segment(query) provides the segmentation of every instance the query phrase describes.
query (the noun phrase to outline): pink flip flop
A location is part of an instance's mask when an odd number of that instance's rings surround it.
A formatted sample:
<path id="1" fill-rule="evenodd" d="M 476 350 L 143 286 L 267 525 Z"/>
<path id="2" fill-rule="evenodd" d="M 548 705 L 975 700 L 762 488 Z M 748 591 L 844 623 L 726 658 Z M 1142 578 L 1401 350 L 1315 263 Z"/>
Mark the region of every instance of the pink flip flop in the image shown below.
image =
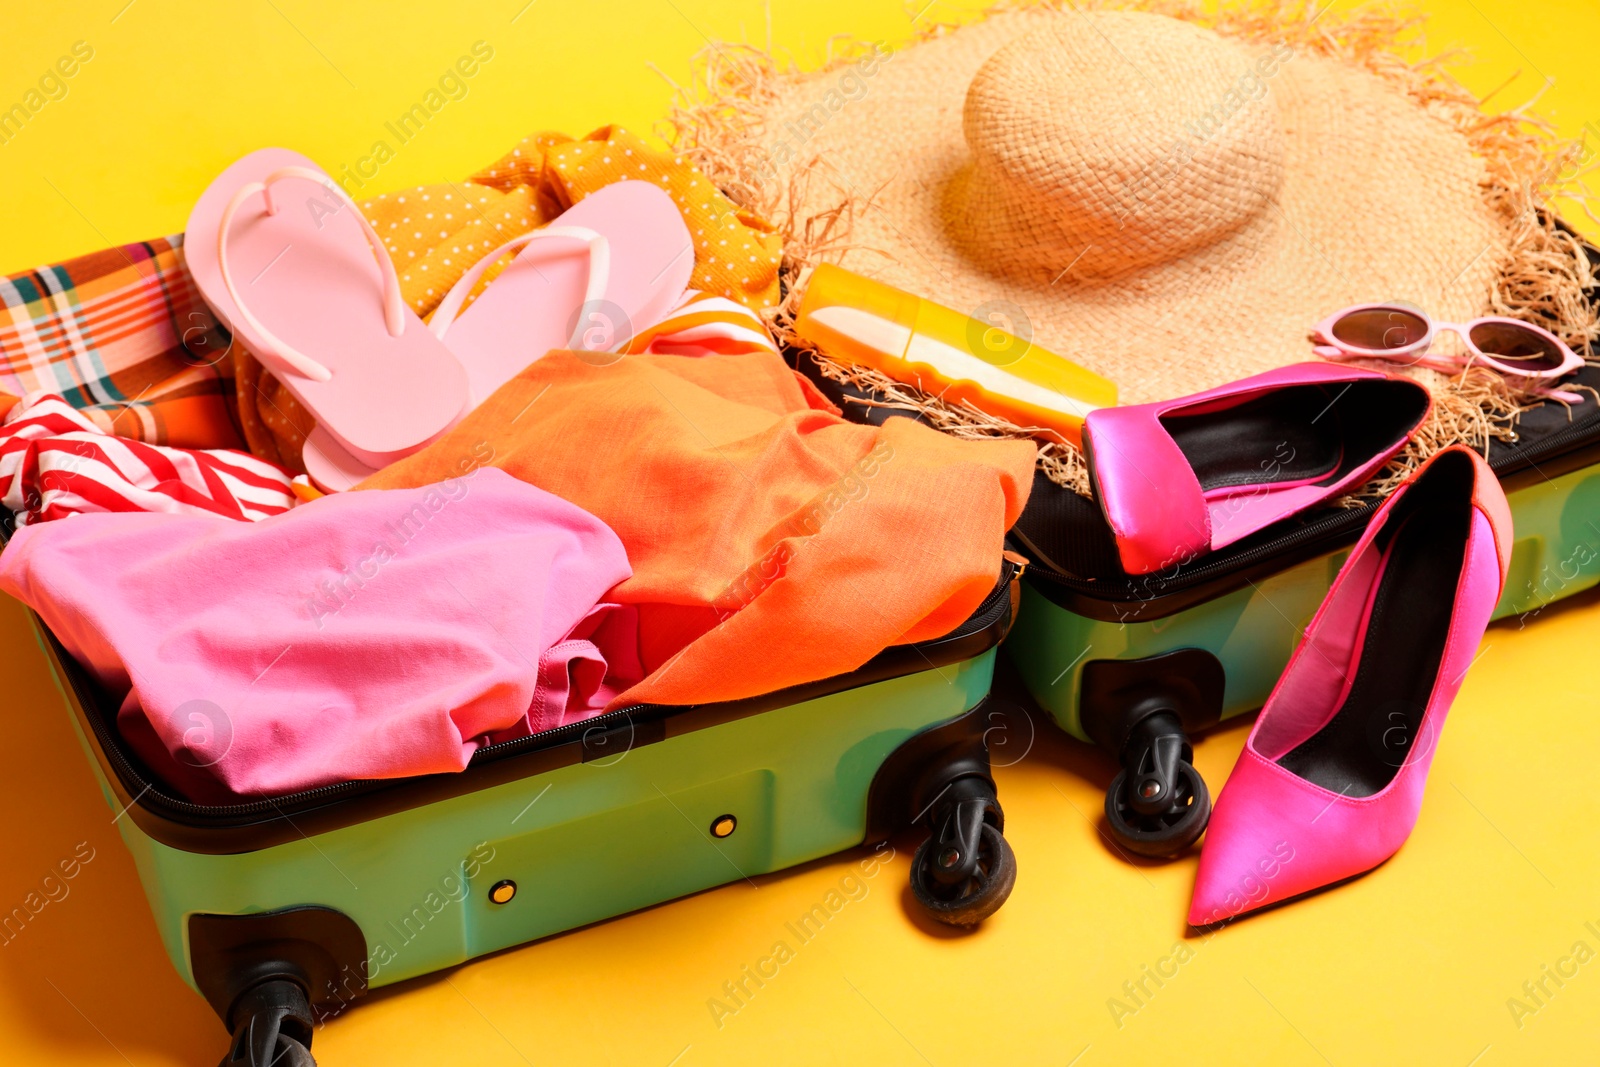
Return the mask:
<path id="1" fill-rule="evenodd" d="M 430 329 L 448 344 L 467 371 L 472 404 L 477 405 L 536 359 L 555 349 L 610 351 L 665 316 L 683 298 L 694 264 L 693 241 L 678 209 L 667 192 L 650 183 L 629 180 L 602 187 L 571 207 L 545 228 L 510 240 L 481 259 L 448 292 L 430 320 Z M 521 246 L 523 250 L 458 320 L 457 311 L 479 278 L 500 256 Z"/>
<path id="2" fill-rule="evenodd" d="M 442 299 L 427 328 L 446 343 L 467 372 L 470 410 L 518 373 L 553 349 L 614 352 L 636 333 L 663 319 L 684 296 L 694 264 L 693 241 L 679 211 L 668 194 L 650 183 L 629 180 L 598 189 L 543 228 L 507 241 L 473 265 Z M 334 436 L 318 429 L 309 436 L 303 455 L 310 477 L 329 492 L 349 488 L 377 468 L 339 446 Z M 508 253 L 522 249 L 464 313 L 460 307 L 484 272 Z"/>
<path id="3" fill-rule="evenodd" d="M 421 447 L 448 429 L 467 407 L 467 378 L 458 360 L 403 302 L 394 268 L 380 240 L 348 195 L 309 159 L 284 149 L 263 149 L 235 162 L 208 187 L 189 216 L 185 238 L 185 261 L 201 293 L 216 315 L 316 418 L 324 435 L 361 463 L 379 468 Z"/>

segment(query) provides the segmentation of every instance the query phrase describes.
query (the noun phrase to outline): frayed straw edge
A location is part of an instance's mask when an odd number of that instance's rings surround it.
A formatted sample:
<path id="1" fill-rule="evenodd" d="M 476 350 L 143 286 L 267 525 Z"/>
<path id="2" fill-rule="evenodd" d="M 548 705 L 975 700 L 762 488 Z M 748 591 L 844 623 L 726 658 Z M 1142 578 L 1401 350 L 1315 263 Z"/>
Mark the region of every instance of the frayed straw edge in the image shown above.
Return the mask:
<path id="1" fill-rule="evenodd" d="M 1356 507 L 1384 499 L 1403 483 L 1426 459 L 1453 444 L 1463 443 L 1486 454 L 1495 440 L 1515 441 L 1514 419 L 1531 405 L 1521 401 L 1500 375 L 1480 368 L 1471 368 L 1451 378 L 1432 371 L 1416 371 L 1412 376 L 1427 385 L 1435 398 L 1429 416 L 1412 434 L 1406 446 L 1363 486 L 1338 501 L 1341 506 Z"/>
<path id="2" fill-rule="evenodd" d="M 1262 0 L 1210 12 L 1194 0 L 1074 0 L 1080 10 L 1136 9 L 1180 18 L 1243 40 L 1287 44 L 1346 61 L 1384 78 L 1459 131 L 1486 169 L 1479 189 L 1506 236 L 1486 312 L 1538 323 L 1595 362 L 1600 317 L 1588 294 L 1597 270 L 1580 238 L 1559 228 L 1545 205 L 1558 196 L 1572 200 L 1598 222 L 1583 186 L 1583 143 L 1558 139 L 1551 124 L 1529 113 L 1534 100 L 1495 115 L 1481 109 L 1497 92 L 1477 99 L 1444 68 L 1459 52 L 1409 60 L 1406 49 L 1425 50 L 1422 14 L 1402 14 L 1393 4 L 1376 4 L 1332 16 L 1324 0 Z M 775 222 L 784 240 L 783 301 L 763 315 L 781 344 L 808 351 L 824 377 L 873 390 L 887 398 L 882 405 L 915 412 L 944 432 L 968 438 L 1039 438 L 1038 466 L 1052 482 L 1087 496 L 1087 469 L 1079 448 L 983 412 L 967 403 L 956 405 L 863 366 L 839 364 L 802 343 L 792 325 L 811 268 L 820 262 L 838 262 L 847 253 L 888 253 L 849 244 L 854 218 L 872 208 L 873 195 L 850 194 L 815 157 L 793 170 L 785 183 L 762 179 L 763 110 L 779 96 L 775 82 L 801 74 L 797 64 L 749 44 L 712 45 L 694 60 L 695 79 L 680 87 L 663 132 L 671 145 L 742 206 Z M 1457 442 L 1487 452 L 1493 441 L 1515 441 L 1515 421 L 1535 401 L 1501 376 L 1471 368 L 1451 378 L 1429 371 L 1409 372 L 1434 392 L 1434 411 L 1394 461 L 1345 503 L 1355 506 L 1385 496 L 1432 454 Z M 836 37 L 818 74 L 853 62 L 874 46 Z M 819 180 L 831 186 L 833 207 L 803 215 L 808 191 Z M 1003 0 L 974 17 L 1060 5 L 1050 0 Z M 925 23 L 912 43 L 947 35 L 966 23 Z"/>

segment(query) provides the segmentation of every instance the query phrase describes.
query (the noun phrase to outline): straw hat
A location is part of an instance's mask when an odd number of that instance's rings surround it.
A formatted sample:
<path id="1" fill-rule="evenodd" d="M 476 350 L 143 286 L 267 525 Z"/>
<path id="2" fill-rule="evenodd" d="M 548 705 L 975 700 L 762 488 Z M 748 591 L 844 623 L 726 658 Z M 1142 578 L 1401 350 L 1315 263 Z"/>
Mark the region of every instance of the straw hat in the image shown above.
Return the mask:
<path id="1" fill-rule="evenodd" d="M 704 93 L 674 113 L 678 146 L 755 209 L 779 216 L 802 286 L 805 267 L 826 259 L 1004 326 L 1115 381 L 1125 404 L 1183 395 L 1311 356 L 1307 329 L 1330 312 L 1361 301 L 1405 300 L 1453 322 L 1484 313 L 1558 312 L 1552 327 L 1579 345 L 1594 331 L 1593 312 L 1581 307 L 1581 252 L 1551 248 L 1562 239 L 1527 209 L 1544 176 L 1515 173 L 1548 166 L 1548 148 L 1514 116 L 1485 120 L 1469 95 L 1384 53 L 1405 22 L 1316 23 L 1311 6 L 1296 22 L 1283 18 L 1295 4 L 1255 5 L 1255 15 L 1218 15 L 1233 35 L 1148 11 L 1094 10 L 1095 0 L 1001 10 L 975 22 L 802 75 L 751 49 L 716 48 Z M 1515 405 L 1500 397 L 1443 405 L 1441 438 L 1482 437 Z M 1543 272 L 1519 297 L 1500 282 L 1535 260 Z M 1200 19 L 1197 6 L 1149 0 Z M 1499 138 L 1488 170 L 1482 146 Z"/>
<path id="2" fill-rule="evenodd" d="M 1018 315 L 1036 342 L 1115 381 L 1126 404 L 1178 396 L 1310 356 L 1306 330 L 1331 311 L 1360 301 L 1403 299 L 1453 322 L 1482 313 L 1504 247 L 1503 231 L 1478 192 L 1484 169 L 1460 133 L 1366 70 L 1282 44 L 1247 44 L 1177 19 L 1135 11 L 1084 12 L 1068 8 L 1004 13 L 883 58 L 865 92 L 814 129 L 802 148 L 872 206 L 855 215 L 846 265 L 963 311 Z M 831 80 L 825 75 L 783 85 L 767 110 L 768 130 L 800 129 Z"/>

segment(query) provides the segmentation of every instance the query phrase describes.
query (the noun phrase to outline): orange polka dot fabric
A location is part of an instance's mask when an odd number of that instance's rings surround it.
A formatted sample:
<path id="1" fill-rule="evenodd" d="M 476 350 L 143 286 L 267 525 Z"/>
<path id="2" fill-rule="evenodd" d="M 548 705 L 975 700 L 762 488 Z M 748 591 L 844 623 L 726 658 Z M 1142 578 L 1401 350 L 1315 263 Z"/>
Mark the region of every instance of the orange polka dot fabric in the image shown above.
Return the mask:
<path id="1" fill-rule="evenodd" d="M 776 304 L 779 297 L 778 273 L 782 249 L 780 236 L 768 222 L 737 206 L 703 175 L 678 156 L 652 148 L 619 126 L 604 126 L 578 141 L 544 133 L 527 139 L 512 152 L 470 179 L 474 182 L 509 190 L 527 182 L 549 194 L 558 213 L 597 189 L 624 179 L 646 180 L 660 185 L 676 202 L 695 241 L 696 260 L 690 288 L 732 299 L 756 311 Z"/>
<path id="2" fill-rule="evenodd" d="M 547 224 L 551 220 L 535 207 L 532 191 L 526 187 L 503 191 L 468 182 L 423 186 L 362 202 L 359 206 L 382 238 L 399 275 L 403 297 L 419 317 L 429 315 L 453 284 L 475 263 L 508 240 Z"/>
<path id="3" fill-rule="evenodd" d="M 781 238 L 771 224 L 740 208 L 682 158 L 648 144 L 619 126 L 604 126 L 578 140 L 557 132 L 539 132 L 525 138 L 496 162 L 460 181 L 431 184 L 378 195 L 357 203 L 382 240 L 399 274 L 403 297 L 416 314 L 426 318 L 465 271 L 504 242 L 545 225 L 595 190 L 626 178 L 658 183 L 675 200 L 696 243 L 691 288 L 758 312 L 778 302 Z M 241 419 L 251 451 L 303 473 L 300 457 L 306 435 L 316 423 L 252 356 L 236 345 L 234 357 Z M 468 305 L 506 264 L 501 263 L 487 271 L 467 300 Z"/>

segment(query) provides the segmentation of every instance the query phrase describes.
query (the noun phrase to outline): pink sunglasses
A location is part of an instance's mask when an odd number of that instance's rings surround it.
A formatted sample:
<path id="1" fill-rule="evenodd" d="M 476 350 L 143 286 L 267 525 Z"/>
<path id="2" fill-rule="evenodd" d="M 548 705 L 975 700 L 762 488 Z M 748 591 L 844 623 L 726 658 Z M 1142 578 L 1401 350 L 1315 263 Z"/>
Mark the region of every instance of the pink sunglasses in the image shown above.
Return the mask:
<path id="1" fill-rule="evenodd" d="M 1527 379 L 1533 393 L 1574 404 L 1583 402 L 1582 395 L 1553 388 L 1546 383 L 1583 367 L 1584 359 L 1553 334 L 1533 324 L 1505 317 L 1482 317 L 1463 324 L 1435 322 L 1422 311 L 1396 304 L 1368 304 L 1349 307 L 1323 320 L 1313 329 L 1314 353 L 1321 358 L 1339 361 L 1355 358 L 1380 359 L 1455 373 L 1476 362 L 1509 377 Z M 1437 334 L 1449 331 L 1460 337 L 1471 355 L 1429 354 Z"/>

